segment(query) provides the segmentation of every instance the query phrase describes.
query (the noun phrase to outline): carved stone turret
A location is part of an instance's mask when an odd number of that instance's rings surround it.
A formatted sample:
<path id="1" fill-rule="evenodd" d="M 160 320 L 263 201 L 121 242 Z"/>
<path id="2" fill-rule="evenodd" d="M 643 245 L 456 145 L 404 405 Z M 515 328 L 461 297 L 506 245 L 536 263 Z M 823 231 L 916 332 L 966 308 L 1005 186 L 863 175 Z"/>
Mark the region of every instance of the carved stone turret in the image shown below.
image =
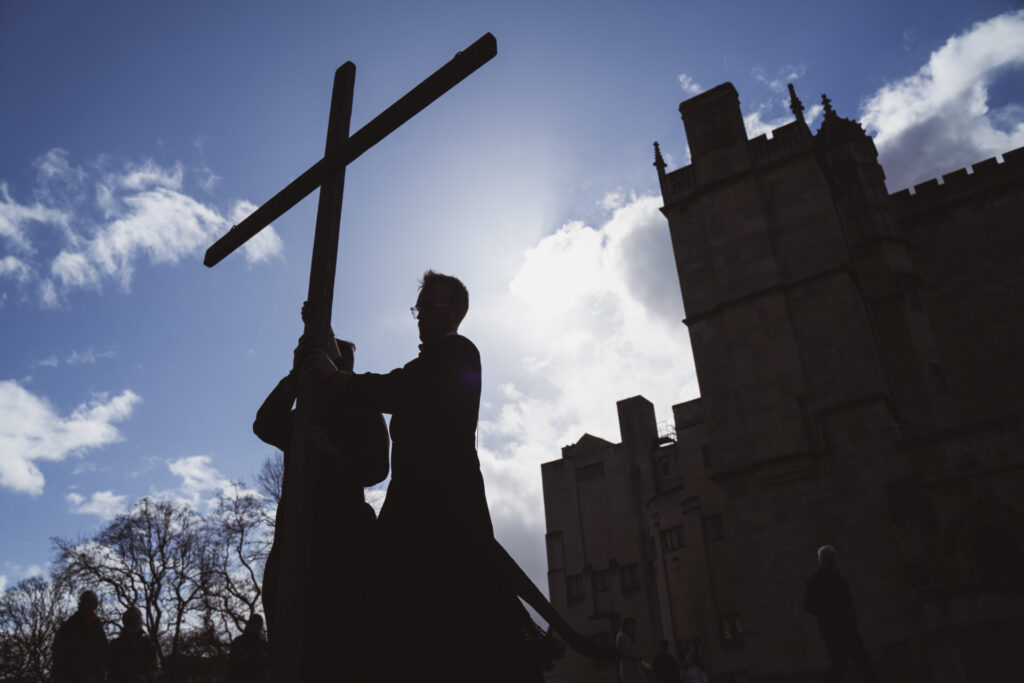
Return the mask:
<path id="1" fill-rule="evenodd" d="M 734 175 L 750 165 L 747 149 L 747 136 L 739 104 L 738 94 L 733 85 L 727 82 L 681 103 L 679 109 L 685 128 L 694 168 L 698 184 L 703 184 Z"/>
<path id="2" fill-rule="evenodd" d="M 830 149 L 848 143 L 869 143 L 874 151 L 874 143 L 860 124 L 856 121 L 838 116 L 831 105 L 831 101 L 824 93 L 821 100 L 824 107 L 824 117 L 823 122 L 817 133 L 817 138 L 819 146 L 825 149 Z"/>

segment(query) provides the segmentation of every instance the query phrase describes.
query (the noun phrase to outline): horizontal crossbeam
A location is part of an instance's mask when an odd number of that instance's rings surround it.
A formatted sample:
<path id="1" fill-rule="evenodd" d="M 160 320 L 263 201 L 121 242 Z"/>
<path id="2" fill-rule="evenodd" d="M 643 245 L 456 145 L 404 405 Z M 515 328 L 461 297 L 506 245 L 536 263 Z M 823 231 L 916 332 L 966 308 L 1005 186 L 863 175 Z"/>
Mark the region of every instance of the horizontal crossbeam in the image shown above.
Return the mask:
<path id="1" fill-rule="evenodd" d="M 451 60 L 347 139 L 339 150 L 325 156 L 210 246 L 205 255 L 204 264 L 209 267 L 214 266 L 320 186 L 328 175 L 355 160 L 367 150 L 403 124 L 496 55 L 498 49 L 493 34 L 487 33 Z"/>

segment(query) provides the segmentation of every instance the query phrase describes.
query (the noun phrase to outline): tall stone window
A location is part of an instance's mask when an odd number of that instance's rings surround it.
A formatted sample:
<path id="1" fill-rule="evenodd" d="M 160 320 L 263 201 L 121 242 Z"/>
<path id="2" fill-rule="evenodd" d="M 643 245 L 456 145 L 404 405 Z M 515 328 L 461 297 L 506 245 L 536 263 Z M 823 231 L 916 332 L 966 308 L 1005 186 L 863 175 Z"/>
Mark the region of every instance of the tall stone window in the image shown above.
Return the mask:
<path id="1" fill-rule="evenodd" d="M 686 541 L 685 530 L 683 526 L 679 525 L 662 531 L 662 536 L 664 551 L 669 552 L 686 547 Z"/>
<path id="2" fill-rule="evenodd" d="M 576 602 L 582 600 L 585 595 L 584 577 L 580 574 L 567 576 L 567 598 L 568 602 Z"/>
<path id="3" fill-rule="evenodd" d="M 720 514 L 705 516 L 703 519 L 705 540 L 709 542 L 723 540 L 725 537 L 723 516 Z"/>
<path id="4" fill-rule="evenodd" d="M 576 473 L 577 481 L 585 481 L 601 477 L 605 474 L 603 461 L 593 463 L 577 468 Z"/>
<path id="5" fill-rule="evenodd" d="M 593 588 L 595 592 L 601 592 L 611 590 L 611 582 L 610 571 L 607 569 L 602 569 L 593 572 L 592 576 Z"/>
<path id="6" fill-rule="evenodd" d="M 640 589 L 640 579 L 639 568 L 637 563 L 621 566 L 620 573 L 621 588 L 623 592 L 628 592 Z"/>
<path id="7" fill-rule="evenodd" d="M 725 614 L 720 619 L 722 646 L 724 650 L 741 649 L 743 646 L 743 635 L 742 624 L 738 614 Z"/>
<path id="8" fill-rule="evenodd" d="M 561 531 L 553 531 L 546 534 L 546 540 L 548 563 L 549 570 L 564 569 L 564 550 L 563 535 Z"/>
<path id="9" fill-rule="evenodd" d="M 703 657 L 704 653 L 703 643 L 700 638 L 693 638 L 680 641 L 677 642 L 678 653 L 682 656 L 691 655 L 698 657 Z"/>

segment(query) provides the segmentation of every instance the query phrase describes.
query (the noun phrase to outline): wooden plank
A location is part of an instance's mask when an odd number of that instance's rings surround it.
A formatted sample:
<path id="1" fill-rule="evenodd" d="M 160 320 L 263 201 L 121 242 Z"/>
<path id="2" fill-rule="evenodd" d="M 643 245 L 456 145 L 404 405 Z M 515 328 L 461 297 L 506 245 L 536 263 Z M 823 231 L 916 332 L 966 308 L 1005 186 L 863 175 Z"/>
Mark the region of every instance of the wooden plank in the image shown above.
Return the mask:
<path id="1" fill-rule="evenodd" d="M 327 148 L 325 156 L 214 243 L 205 253 L 204 264 L 211 268 L 308 195 L 322 183 L 325 176 L 343 168 L 495 56 L 497 52 L 496 41 L 492 34 L 487 33 L 459 54 L 393 104 L 336 148 Z"/>

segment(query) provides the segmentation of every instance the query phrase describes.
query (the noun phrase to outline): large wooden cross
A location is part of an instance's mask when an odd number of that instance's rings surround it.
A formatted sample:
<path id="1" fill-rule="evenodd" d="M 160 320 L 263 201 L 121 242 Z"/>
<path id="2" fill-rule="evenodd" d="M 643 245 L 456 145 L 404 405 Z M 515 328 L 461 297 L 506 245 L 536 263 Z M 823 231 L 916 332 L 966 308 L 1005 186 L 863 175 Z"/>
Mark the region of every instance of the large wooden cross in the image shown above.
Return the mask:
<path id="1" fill-rule="evenodd" d="M 212 245 L 206 252 L 204 263 L 211 268 L 318 187 L 320 191 L 308 291 L 310 311 L 303 335 L 324 350 L 330 339 L 332 307 L 345 171 L 348 164 L 496 55 L 496 39 L 488 32 L 353 135 L 349 136 L 355 65 L 347 61 L 335 74 L 324 157 Z M 317 466 L 301 454 L 301 439 L 311 415 L 310 397 L 299 391 L 286 483 L 288 491 L 281 501 L 288 503 L 280 518 L 285 529 L 278 529 L 281 553 L 279 571 L 283 585 L 277 596 L 272 637 L 275 641 L 274 680 L 301 674 L 309 653 L 304 653 L 310 614 L 315 610 L 313 591 L 336 588 L 309 585 L 310 551 L 314 543 L 326 541 L 312 538 L 314 503 L 311 493 Z"/>

